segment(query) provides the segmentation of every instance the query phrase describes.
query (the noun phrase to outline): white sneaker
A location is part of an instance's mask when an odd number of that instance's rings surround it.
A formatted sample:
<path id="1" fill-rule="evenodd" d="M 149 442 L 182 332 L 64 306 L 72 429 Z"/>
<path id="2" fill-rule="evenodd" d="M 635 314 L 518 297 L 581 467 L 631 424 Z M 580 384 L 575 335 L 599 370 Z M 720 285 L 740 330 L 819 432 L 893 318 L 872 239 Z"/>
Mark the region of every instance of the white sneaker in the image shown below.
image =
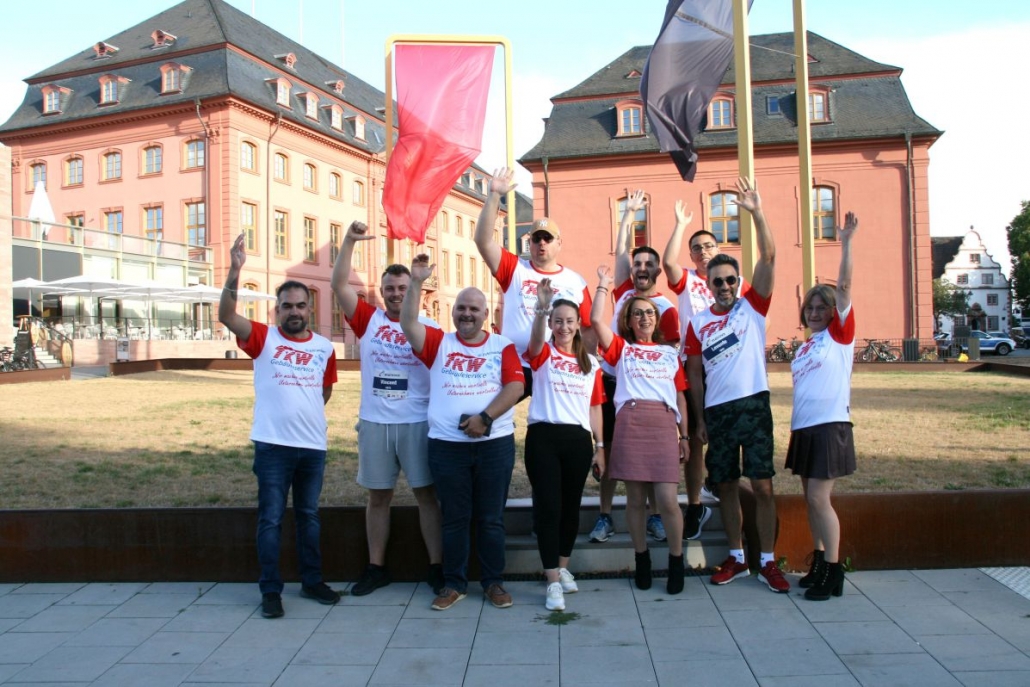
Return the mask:
<path id="1" fill-rule="evenodd" d="M 573 575 L 566 568 L 559 568 L 559 580 L 564 593 L 570 594 L 578 592 L 578 586 Z"/>
<path id="2" fill-rule="evenodd" d="M 707 485 L 703 485 L 701 491 L 701 500 L 711 502 L 717 503 L 721 500 L 709 489 Z"/>
<path id="3" fill-rule="evenodd" d="M 545 606 L 548 611 L 561 611 L 565 610 L 564 596 L 561 583 L 557 582 L 548 585 L 547 590 Z"/>

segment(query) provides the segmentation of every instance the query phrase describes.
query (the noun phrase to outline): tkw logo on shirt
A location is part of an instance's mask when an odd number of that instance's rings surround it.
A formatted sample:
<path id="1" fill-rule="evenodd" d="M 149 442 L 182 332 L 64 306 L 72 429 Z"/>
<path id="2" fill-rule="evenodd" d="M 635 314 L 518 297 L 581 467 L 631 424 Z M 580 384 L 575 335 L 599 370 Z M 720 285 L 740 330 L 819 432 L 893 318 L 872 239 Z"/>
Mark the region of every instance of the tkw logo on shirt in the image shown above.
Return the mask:
<path id="1" fill-rule="evenodd" d="M 444 364 L 444 368 L 460 372 L 478 372 L 486 362 L 486 358 L 475 357 L 457 352 L 453 352 L 448 354 Z"/>
<path id="2" fill-rule="evenodd" d="M 378 328 L 374 338 L 381 340 L 387 343 L 392 343 L 401 346 L 408 344 L 406 337 L 401 330 L 399 331 L 387 325 L 383 325 Z"/>
<path id="3" fill-rule="evenodd" d="M 637 348 L 627 347 L 624 352 L 624 356 L 633 358 L 638 360 L 655 361 L 661 360 L 663 356 L 661 351 L 653 350 L 646 350 Z"/>
<path id="4" fill-rule="evenodd" d="M 285 345 L 278 345 L 272 358 L 300 366 L 307 366 L 313 358 L 313 354 L 291 348 Z"/>
<path id="5" fill-rule="evenodd" d="M 573 360 L 569 360 L 556 355 L 552 355 L 550 360 L 552 366 L 555 371 L 577 375 L 581 374 L 581 369 L 577 361 Z"/>

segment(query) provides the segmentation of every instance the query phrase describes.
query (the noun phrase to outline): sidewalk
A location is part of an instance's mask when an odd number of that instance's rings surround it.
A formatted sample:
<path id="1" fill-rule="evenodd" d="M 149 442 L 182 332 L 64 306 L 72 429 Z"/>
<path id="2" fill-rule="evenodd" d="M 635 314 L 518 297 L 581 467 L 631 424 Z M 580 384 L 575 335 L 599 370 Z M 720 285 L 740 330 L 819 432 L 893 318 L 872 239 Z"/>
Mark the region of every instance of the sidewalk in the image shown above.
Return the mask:
<path id="1" fill-rule="evenodd" d="M 773 594 L 753 576 L 720 588 L 699 577 L 688 578 L 685 592 L 672 598 L 664 593 L 664 580 L 657 579 L 652 590 L 640 593 L 628 579 L 581 580 L 579 593 L 566 596 L 567 622 L 553 625 L 543 606 L 544 586 L 535 582 L 509 582 L 516 606 L 501 611 L 485 603 L 475 582 L 468 597 L 446 613 L 430 610 L 432 595 L 425 585 L 395 583 L 366 597 L 345 596 L 336 608 L 299 598 L 297 585 L 288 585 L 284 597 L 286 618 L 268 621 L 259 617 L 257 584 L 125 583 L 0 585 L 0 685 L 160 687 L 197 684 L 307 686 L 390 685 L 485 685 L 492 687 L 540 685 L 779 685 L 1030 686 L 1030 600 L 979 570 L 946 570 L 857 572 L 849 576 L 844 597 L 824 602 L 805 601 L 796 587 L 787 595 Z"/>

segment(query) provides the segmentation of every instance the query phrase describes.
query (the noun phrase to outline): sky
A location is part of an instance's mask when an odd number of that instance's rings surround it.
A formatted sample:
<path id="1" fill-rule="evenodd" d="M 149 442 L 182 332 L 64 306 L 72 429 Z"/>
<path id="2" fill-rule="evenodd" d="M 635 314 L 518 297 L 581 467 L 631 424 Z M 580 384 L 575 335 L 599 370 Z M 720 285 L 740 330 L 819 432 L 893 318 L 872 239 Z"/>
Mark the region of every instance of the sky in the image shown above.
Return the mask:
<path id="1" fill-rule="evenodd" d="M 1009 272 L 1006 227 L 1030 198 L 1030 178 L 1024 161 L 1030 156 L 1030 92 L 1030 3 L 1025 0 L 861 0 L 806 0 L 807 28 L 873 60 L 903 68 L 902 81 L 917 114 L 945 133 L 930 150 L 930 223 L 933 236 L 963 235 L 972 226 L 980 233 L 990 254 Z M 632 47 L 654 43 L 664 14 L 665 0 L 607 0 L 581 1 L 529 0 L 507 3 L 460 0 L 388 0 L 381 2 L 346 0 L 227 0 L 381 90 L 385 83 L 384 56 L 387 37 L 399 34 L 504 35 L 512 45 L 515 160 L 538 142 L 551 107 L 549 98 L 576 85 Z M 5 121 L 22 100 L 26 87 L 22 79 L 174 5 L 174 0 L 47 0 L 5 4 L 0 36 L 6 52 L 0 64 L 0 122 Z M 505 163 L 503 124 L 503 71 L 495 69 L 480 165 L 491 171 Z M 792 31 L 792 0 L 754 0 L 749 20 L 751 34 Z M 528 194 L 531 175 L 519 167 L 516 179 Z"/>

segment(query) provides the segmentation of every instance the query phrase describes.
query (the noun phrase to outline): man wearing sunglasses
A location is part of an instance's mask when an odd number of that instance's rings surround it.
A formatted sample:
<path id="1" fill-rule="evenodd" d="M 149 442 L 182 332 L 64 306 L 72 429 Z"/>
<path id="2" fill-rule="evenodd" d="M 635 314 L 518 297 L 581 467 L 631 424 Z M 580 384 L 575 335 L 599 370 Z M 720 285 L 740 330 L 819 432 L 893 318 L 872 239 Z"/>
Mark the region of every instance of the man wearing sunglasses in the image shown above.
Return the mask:
<path id="1" fill-rule="evenodd" d="M 513 342 L 521 360 L 528 345 L 538 299 L 536 289 L 541 279 L 549 278 L 555 299 L 569 299 L 579 306 L 584 344 L 589 352 L 596 350 L 597 340 L 589 327 L 591 300 L 586 281 L 577 273 L 557 263 L 562 244 L 560 229 L 554 219 L 542 218 L 535 221 L 531 231 L 530 260 L 523 260 L 494 242 L 493 237 L 501 197 L 515 188 L 514 170 L 505 167 L 496 170 L 490 181 L 488 195 L 476 226 L 475 241 L 483 260 L 497 280 L 504 295 L 504 306 L 501 332 Z M 528 365 L 525 369 L 525 397 L 532 394 L 532 374 Z M 545 334 L 545 341 L 550 337 L 549 329 Z"/>
<path id="2" fill-rule="evenodd" d="M 718 484 L 723 522 L 730 550 L 729 556 L 710 581 L 719 586 L 750 574 L 742 544 L 742 517 L 739 494 L 741 475 L 748 477 L 756 499 L 756 516 L 761 556 L 759 577 L 775 593 L 787 593 L 791 587 L 778 568 L 774 552 L 776 509 L 773 493 L 773 427 L 765 360 L 765 325 L 774 283 L 775 249 L 772 234 L 766 222 L 757 188 L 745 177 L 738 180 L 738 206 L 753 214 L 759 258 L 754 270 L 752 288 L 738 299 L 739 265 L 733 257 L 718 254 L 707 263 L 707 284 L 715 299 L 713 306 L 694 315 L 687 329 L 685 344 L 689 382 L 695 408 L 696 432 L 703 443 L 710 443 L 705 464 L 713 481 Z M 702 390 L 702 375 L 708 385 Z"/>

